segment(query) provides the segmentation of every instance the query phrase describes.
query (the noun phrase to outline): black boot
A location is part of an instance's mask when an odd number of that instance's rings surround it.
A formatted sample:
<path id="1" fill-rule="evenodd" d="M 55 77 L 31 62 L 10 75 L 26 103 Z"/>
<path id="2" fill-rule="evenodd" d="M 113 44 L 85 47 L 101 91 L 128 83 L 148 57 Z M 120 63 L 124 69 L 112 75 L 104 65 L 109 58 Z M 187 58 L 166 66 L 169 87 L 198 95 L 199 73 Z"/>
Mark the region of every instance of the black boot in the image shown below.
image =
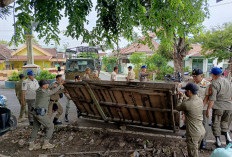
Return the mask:
<path id="1" fill-rule="evenodd" d="M 65 119 L 64 117 L 65 121 L 65 122 L 69 122 L 68 115 L 69 114 L 65 114 Z"/>
<path id="2" fill-rule="evenodd" d="M 225 134 L 226 142 L 227 146 L 229 143 L 232 143 L 229 133 L 230 132 L 226 132 Z"/>
<path id="3" fill-rule="evenodd" d="M 216 147 L 219 148 L 222 146 L 220 138 L 220 136 L 215 136 L 216 140 Z"/>
<path id="4" fill-rule="evenodd" d="M 206 141 L 204 140 L 202 140 L 200 147 L 200 149 L 206 149 Z"/>
<path id="5" fill-rule="evenodd" d="M 58 121 L 58 118 L 54 118 L 53 122 L 55 126 L 56 125 L 61 125 L 63 123 L 60 121 Z"/>

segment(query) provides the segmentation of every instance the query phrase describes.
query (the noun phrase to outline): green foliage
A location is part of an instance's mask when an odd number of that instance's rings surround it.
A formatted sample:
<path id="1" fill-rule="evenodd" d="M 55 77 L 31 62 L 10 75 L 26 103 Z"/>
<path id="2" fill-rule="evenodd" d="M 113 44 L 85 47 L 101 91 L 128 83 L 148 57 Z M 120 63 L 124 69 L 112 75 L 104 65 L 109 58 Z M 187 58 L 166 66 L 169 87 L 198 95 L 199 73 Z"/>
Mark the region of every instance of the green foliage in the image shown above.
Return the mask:
<path id="1" fill-rule="evenodd" d="M 226 24 L 225 24 L 221 27 L 216 28 L 197 35 L 194 38 L 193 42 L 194 42 L 202 44 L 202 53 L 205 57 L 209 58 L 210 57 L 217 57 L 219 61 L 222 61 L 224 59 L 228 59 L 231 57 L 232 57 L 232 23 L 228 23 Z"/>
<path id="2" fill-rule="evenodd" d="M 62 17 L 63 17 L 62 13 L 64 10 L 64 16 L 69 18 L 69 23 L 64 35 L 70 36 L 77 39 L 81 36 L 85 36 L 84 41 L 88 41 L 89 32 L 84 28 L 84 24 L 89 22 L 86 18 L 92 8 L 92 4 L 91 0 L 69 0 L 65 1 L 55 0 L 32 0 L 34 1 L 28 0 L 16 0 L 17 6 L 15 9 L 16 13 L 16 18 L 17 20 L 15 24 L 16 28 L 16 33 L 14 37 L 13 35 L 12 41 L 23 42 L 26 40 L 23 34 L 24 30 L 28 32 L 32 28 L 31 23 L 35 23 L 35 30 L 39 35 L 39 39 L 44 38 L 47 44 L 50 40 L 54 40 L 59 44 L 59 36 L 60 30 L 58 29 L 59 23 Z"/>
<path id="3" fill-rule="evenodd" d="M 130 57 L 129 59 L 131 63 L 135 64 L 136 69 L 137 68 L 140 68 L 142 65 L 146 63 L 146 53 L 142 52 L 137 52 L 139 53 L 133 53 Z"/>
<path id="4" fill-rule="evenodd" d="M 164 80 L 165 75 L 168 74 L 173 74 L 174 72 L 174 68 L 170 66 L 166 65 L 159 68 L 161 69 L 156 73 L 156 77 L 154 77 L 158 80 Z"/>
<path id="5" fill-rule="evenodd" d="M 2 40 L 0 40 L 0 44 L 8 44 L 8 41 Z"/>
<path id="6" fill-rule="evenodd" d="M 83 52 L 79 54 L 78 54 L 77 58 L 89 58 L 98 59 L 98 56 L 96 52 Z"/>
<path id="7" fill-rule="evenodd" d="M 109 69 L 107 68 L 113 69 L 113 67 L 117 64 L 118 58 L 114 56 L 110 57 L 104 56 L 103 57 L 102 61 L 106 69 L 104 70 L 109 71 Z"/>
<path id="8" fill-rule="evenodd" d="M 154 53 L 152 57 L 150 58 L 153 60 L 151 60 L 153 64 L 157 67 L 158 67 L 158 69 L 163 66 L 166 66 L 167 64 L 167 59 L 160 55 L 161 54 Z"/>
<path id="9" fill-rule="evenodd" d="M 48 72 L 50 71 L 42 70 L 38 76 L 36 76 L 37 81 L 38 80 L 45 79 L 49 80 L 47 79 L 55 79 L 56 78 L 56 74 L 52 74 Z"/>
<path id="10" fill-rule="evenodd" d="M 7 19 L 5 18 L 10 15 L 12 11 L 13 6 L 12 8 L 12 6 L 7 6 L 3 8 L 0 8 L 0 19 L 5 19 L 3 18 Z"/>
<path id="11" fill-rule="evenodd" d="M 20 80 L 19 75 L 20 74 L 22 73 L 18 73 L 14 72 L 13 73 L 12 75 L 8 77 L 8 81 L 19 81 Z"/>
<path id="12" fill-rule="evenodd" d="M 190 69 L 190 68 L 191 67 L 187 66 L 185 67 L 184 68 L 184 72 L 191 72 Z"/>

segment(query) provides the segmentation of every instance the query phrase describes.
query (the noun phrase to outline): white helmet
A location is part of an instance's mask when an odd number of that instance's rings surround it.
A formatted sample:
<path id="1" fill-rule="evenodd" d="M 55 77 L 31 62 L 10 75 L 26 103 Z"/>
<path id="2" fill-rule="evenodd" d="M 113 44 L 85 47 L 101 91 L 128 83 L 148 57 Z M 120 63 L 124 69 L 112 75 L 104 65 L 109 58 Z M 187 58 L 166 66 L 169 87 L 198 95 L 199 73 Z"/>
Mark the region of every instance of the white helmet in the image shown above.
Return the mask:
<path id="1" fill-rule="evenodd" d="M 0 104 L 1 106 L 5 106 L 7 101 L 7 100 L 6 96 L 2 95 L 0 95 Z"/>

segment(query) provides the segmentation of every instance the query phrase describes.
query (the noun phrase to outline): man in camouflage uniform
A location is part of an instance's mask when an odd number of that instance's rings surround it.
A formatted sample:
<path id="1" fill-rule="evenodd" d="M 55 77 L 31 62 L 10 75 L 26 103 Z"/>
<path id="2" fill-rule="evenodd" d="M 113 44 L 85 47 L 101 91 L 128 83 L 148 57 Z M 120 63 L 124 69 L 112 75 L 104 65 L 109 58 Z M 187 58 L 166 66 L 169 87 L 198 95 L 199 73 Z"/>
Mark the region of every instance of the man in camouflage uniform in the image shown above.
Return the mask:
<path id="1" fill-rule="evenodd" d="M 132 66 L 129 66 L 128 69 L 128 76 L 126 78 L 127 81 L 130 82 L 134 82 L 135 80 L 135 73 L 132 68 Z"/>
<path id="2" fill-rule="evenodd" d="M 184 111 L 186 119 L 186 138 L 188 154 L 189 157 L 198 157 L 198 149 L 203 138 L 205 134 L 205 130 L 202 122 L 203 120 L 203 103 L 202 99 L 197 96 L 197 94 L 198 88 L 196 84 L 188 83 L 186 86 L 181 89 L 185 89 L 185 95 L 190 98 L 187 100 L 183 100 L 184 96 L 184 94 L 180 92 L 179 93 L 180 98 L 177 106 L 176 109 L 180 111 Z"/>
<path id="3" fill-rule="evenodd" d="M 58 121 L 59 117 L 62 115 L 63 111 L 63 109 L 59 101 L 61 96 L 61 94 L 65 93 L 64 92 L 64 89 L 62 89 L 58 91 L 54 94 L 52 96 L 51 94 L 50 101 L 48 109 L 48 113 L 51 118 L 52 118 L 53 112 L 53 105 L 56 104 L 58 108 L 57 111 L 57 113 L 53 121 L 53 122 L 55 125 L 59 125 L 63 123 L 60 121 Z M 58 86 L 59 84 L 63 82 L 63 80 L 62 75 L 57 75 L 56 78 L 56 82 L 52 83 L 49 87 L 50 90 L 52 90 Z"/>
<path id="4" fill-rule="evenodd" d="M 26 105 L 24 104 L 22 104 L 22 84 L 25 79 L 25 75 L 23 74 L 21 74 L 19 75 L 20 81 L 18 81 L 15 85 L 15 89 L 16 97 L 17 97 L 20 104 L 20 114 L 18 120 L 19 123 L 23 122 L 24 121 L 25 121 L 27 117 L 28 118 L 28 113 L 26 109 Z M 25 116 L 26 118 L 25 118 L 23 118 L 23 117 L 25 113 Z"/>
<path id="5" fill-rule="evenodd" d="M 35 105 L 32 112 L 33 114 L 33 120 L 34 118 L 32 133 L 31 132 L 31 137 L 29 140 L 29 150 L 33 150 L 40 149 L 41 147 L 39 143 L 37 144 L 34 143 L 37 137 L 37 135 L 41 125 L 45 127 L 46 131 L 46 135 L 44 141 L 44 145 L 43 143 L 42 149 L 49 149 L 54 148 L 54 145 L 49 143 L 50 138 L 51 139 L 54 129 L 54 125 L 51 120 L 47 112 L 50 98 L 50 96 L 60 90 L 64 89 L 63 84 L 63 82 L 58 85 L 52 91 L 48 89 L 49 83 L 47 80 L 41 80 L 39 83 L 40 87 L 37 91 L 36 89 L 36 98 Z"/>
<path id="6" fill-rule="evenodd" d="M 208 96 L 208 87 L 209 89 L 210 82 L 208 82 L 208 81 L 204 79 L 203 72 L 201 69 L 194 69 L 192 72 L 192 76 L 194 80 L 194 82 L 198 87 L 199 90 L 198 91 L 197 96 L 201 98 L 203 102 L 207 99 L 208 99 L 207 94 Z M 203 140 L 202 141 L 201 145 L 201 149 L 206 149 L 206 139 L 208 135 L 209 130 L 210 130 L 208 118 L 206 116 L 207 104 L 204 104 L 203 111 L 203 124 L 206 132 Z"/>
<path id="7" fill-rule="evenodd" d="M 139 77 L 140 82 L 148 82 L 149 80 L 148 81 L 147 76 L 149 76 L 153 74 L 154 73 L 146 73 L 147 68 L 144 64 L 141 68 L 141 71 Z"/>
<path id="8" fill-rule="evenodd" d="M 212 120 L 213 123 L 212 128 L 213 133 L 216 139 L 216 146 L 221 148 L 221 144 L 220 135 L 224 135 L 226 139 L 227 144 L 232 142 L 229 133 L 229 127 L 230 119 L 232 111 L 232 104 L 231 99 L 232 95 L 232 91 L 230 82 L 226 79 L 221 77 L 222 72 L 221 68 L 213 67 L 211 71 L 212 76 L 212 80 L 213 79 L 209 88 L 209 101 L 206 115 L 209 119 L 209 116 L 211 108 L 213 109 Z"/>

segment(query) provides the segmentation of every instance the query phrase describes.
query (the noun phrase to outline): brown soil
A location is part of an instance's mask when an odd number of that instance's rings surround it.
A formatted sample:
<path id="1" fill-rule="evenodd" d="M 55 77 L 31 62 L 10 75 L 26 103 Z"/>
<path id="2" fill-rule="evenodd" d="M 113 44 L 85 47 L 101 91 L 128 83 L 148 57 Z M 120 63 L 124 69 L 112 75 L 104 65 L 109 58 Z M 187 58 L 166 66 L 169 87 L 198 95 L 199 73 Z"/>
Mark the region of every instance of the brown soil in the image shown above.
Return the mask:
<path id="1" fill-rule="evenodd" d="M 186 144 L 184 140 L 168 138 L 134 135 L 123 133 L 114 133 L 107 131 L 107 129 L 98 130 L 84 129 L 79 129 L 75 124 L 64 127 L 56 128 L 56 131 L 53 136 L 51 143 L 56 144 L 56 148 L 49 150 L 44 150 L 28 151 L 28 144 L 26 141 L 30 138 L 31 128 L 29 127 L 21 127 L 16 130 L 9 132 L 4 135 L 0 137 L 0 153 L 7 156 L 18 157 L 27 157 L 38 156 L 42 154 L 47 154 L 43 157 L 49 156 L 66 157 L 72 157 L 76 156 L 81 157 L 83 156 L 88 157 L 100 157 L 104 156 L 119 157 L 125 157 L 129 156 L 134 157 L 138 154 L 143 157 L 150 157 L 154 156 L 161 157 L 171 157 L 175 155 L 177 157 L 181 157 L 187 154 Z M 211 150 L 201 151 L 199 156 L 210 156 Z M 42 134 L 37 137 L 37 142 L 43 143 L 43 139 L 44 135 Z M 79 153 L 81 152 L 89 152 L 87 153 Z"/>

